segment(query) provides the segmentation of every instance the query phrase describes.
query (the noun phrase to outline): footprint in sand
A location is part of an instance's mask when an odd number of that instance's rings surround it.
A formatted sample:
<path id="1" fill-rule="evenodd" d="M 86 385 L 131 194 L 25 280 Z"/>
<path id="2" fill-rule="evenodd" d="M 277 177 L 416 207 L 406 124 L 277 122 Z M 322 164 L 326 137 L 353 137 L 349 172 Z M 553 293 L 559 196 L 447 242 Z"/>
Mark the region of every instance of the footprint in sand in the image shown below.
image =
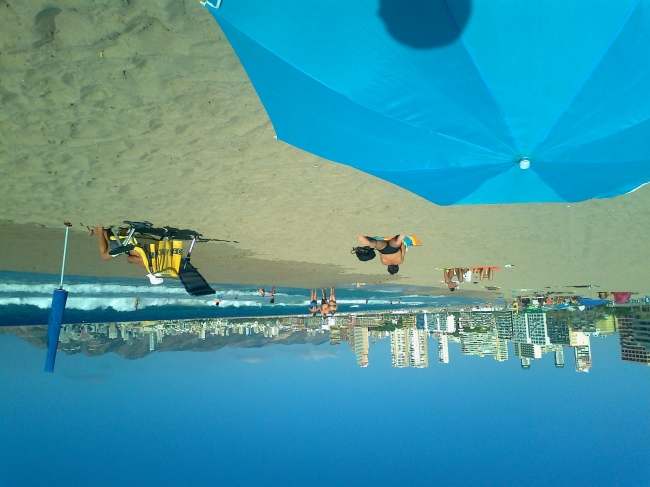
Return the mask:
<path id="1" fill-rule="evenodd" d="M 40 47 L 54 40 L 56 29 L 55 18 L 61 11 L 61 9 L 54 7 L 48 7 L 37 14 L 35 18 L 34 30 L 40 39 L 33 44 L 34 49 Z"/>

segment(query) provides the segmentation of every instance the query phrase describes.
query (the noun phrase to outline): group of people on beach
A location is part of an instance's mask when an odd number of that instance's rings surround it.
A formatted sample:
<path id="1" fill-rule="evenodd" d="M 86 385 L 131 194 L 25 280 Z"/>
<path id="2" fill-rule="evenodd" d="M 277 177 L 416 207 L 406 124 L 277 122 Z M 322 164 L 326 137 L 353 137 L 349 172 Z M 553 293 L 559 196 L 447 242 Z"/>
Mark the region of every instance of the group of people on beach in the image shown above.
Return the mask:
<path id="1" fill-rule="evenodd" d="M 311 290 L 309 307 L 308 308 L 314 317 L 320 311 L 323 317 L 331 316 L 335 314 L 338 308 L 338 305 L 336 301 L 335 291 L 334 287 L 330 287 L 329 299 L 327 299 L 325 288 L 321 288 L 321 299 L 319 305 L 317 298 L 317 291 L 315 288 Z"/>
<path id="2" fill-rule="evenodd" d="M 481 266 L 483 267 L 459 268 L 449 268 L 443 269 L 444 282 L 448 287 L 450 291 L 454 291 L 458 289 L 462 283 L 468 283 L 475 279 L 482 281 L 485 279 L 492 281 L 494 276 L 494 272 L 502 268 L 491 266 Z"/>

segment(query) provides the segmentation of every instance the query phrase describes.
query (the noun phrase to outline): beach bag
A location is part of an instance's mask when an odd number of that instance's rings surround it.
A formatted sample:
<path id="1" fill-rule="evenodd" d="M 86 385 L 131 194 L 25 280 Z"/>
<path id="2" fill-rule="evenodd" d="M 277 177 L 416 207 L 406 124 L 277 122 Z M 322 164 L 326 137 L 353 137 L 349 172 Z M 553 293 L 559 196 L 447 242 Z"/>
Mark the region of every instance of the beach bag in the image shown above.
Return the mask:
<path id="1" fill-rule="evenodd" d="M 360 261 L 368 261 L 374 259 L 376 256 L 376 252 L 372 247 L 366 246 L 359 246 L 352 249 L 351 253 L 355 253 L 357 257 Z"/>

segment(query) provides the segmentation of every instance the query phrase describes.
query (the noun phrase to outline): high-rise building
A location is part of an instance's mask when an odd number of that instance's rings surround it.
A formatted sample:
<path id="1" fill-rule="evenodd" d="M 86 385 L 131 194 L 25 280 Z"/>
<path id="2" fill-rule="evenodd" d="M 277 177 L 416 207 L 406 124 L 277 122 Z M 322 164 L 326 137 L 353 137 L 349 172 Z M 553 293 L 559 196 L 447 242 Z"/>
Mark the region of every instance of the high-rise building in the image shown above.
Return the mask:
<path id="1" fill-rule="evenodd" d="M 447 314 L 445 320 L 445 326 L 443 330 L 441 331 L 448 333 L 454 333 L 457 329 L 455 316 L 452 314 Z"/>
<path id="2" fill-rule="evenodd" d="M 559 345 L 568 346 L 570 345 L 569 332 L 569 328 L 568 324 L 560 321 L 556 318 L 547 315 L 547 327 L 549 339 L 551 344 L 555 344 Z"/>
<path id="3" fill-rule="evenodd" d="M 512 341 L 518 343 L 529 343 L 530 338 L 529 335 L 526 317 L 524 313 L 512 314 L 513 336 Z"/>
<path id="4" fill-rule="evenodd" d="M 429 321 L 425 318 L 428 316 L 424 313 L 420 314 L 414 315 L 416 328 L 423 330 L 428 329 L 428 326 L 425 326 L 425 322 Z"/>
<path id="5" fill-rule="evenodd" d="M 462 311 L 458 314 L 457 319 L 457 328 L 461 328 L 460 329 L 471 326 L 471 312 Z"/>
<path id="6" fill-rule="evenodd" d="M 438 355 L 440 363 L 449 363 L 449 342 L 448 337 L 446 333 L 440 333 L 438 339 Z"/>
<path id="7" fill-rule="evenodd" d="M 354 328 L 354 348 L 357 361 L 357 364 L 362 367 L 367 367 L 368 365 L 369 339 L 368 341 L 368 328 L 364 326 L 358 326 Z"/>
<path id="8" fill-rule="evenodd" d="M 461 353 L 464 355 L 477 355 L 481 357 L 488 355 L 492 355 L 496 357 L 497 351 L 497 331 L 493 327 L 485 331 L 475 331 L 461 332 L 460 342 L 461 344 Z"/>
<path id="9" fill-rule="evenodd" d="M 622 361 L 640 363 L 650 365 L 650 320 L 632 317 L 618 318 L 618 325 L 621 354 Z"/>
<path id="10" fill-rule="evenodd" d="M 152 352 L 155 350 L 155 334 L 154 332 L 150 332 L 148 335 L 149 335 L 149 351 Z"/>
<path id="11" fill-rule="evenodd" d="M 536 312 L 534 313 L 525 313 L 527 323 L 530 342 L 537 345 L 548 345 L 551 343 L 548 335 L 546 319 L 546 313 L 540 312 Z"/>
<path id="12" fill-rule="evenodd" d="M 404 368 L 409 366 L 408 354 L 409 350 L 407 329 L 403 328 L 398 328 L 390 332 L 391 358 L 392 367 Z"/>
<path id="13" fill-rule="evenodd" d="M 512 317 L 513 315 L 512 311 L 504 310 L 496 313 L 496 326 L 498 337 L 503 340 L 512 340 L 513 336 L 513 321 Z"/>
<path id="14" fill-rule="evenodd" d="M 507 361 L 509 357 L 508 347 L 507 340 L 503 339 L 497 337 L 496 342 L 496 352 L 494 356 L 495 360 L 500 361 Z"/>
<path id="15" fill-rule="evenodd" d="M 473 311 L 470 315 L 470 325 L 473 327 L 482 327 L 491 328 L 495 326 L 495 314 L 490 311 Z"/>
<path id="16" fill-rule="evenodd" d="M 391 361 L 393 366 L 399 368 L 409 367 L 420 368 L 428 367 L 428 359 L 427 336 L 426 331 L 411 327 L 409 328 L 398 328 L 390 332 L 391 354 Z"/>
<path id="17" fill-rule="evenodd" d="M 409 366 L 416 368 L 423 368 L 428 367 L 428 352 L 426 331 L 415 328 L 409 328 L 408 333 Z"/>
<path id="18" fill-rule="evenodd" d="M 109 326 L 109 333 L 108 335 L 109 339 L 117 339 L 118 337 L 118 332 L 116 323 L 110 323 Z"/>

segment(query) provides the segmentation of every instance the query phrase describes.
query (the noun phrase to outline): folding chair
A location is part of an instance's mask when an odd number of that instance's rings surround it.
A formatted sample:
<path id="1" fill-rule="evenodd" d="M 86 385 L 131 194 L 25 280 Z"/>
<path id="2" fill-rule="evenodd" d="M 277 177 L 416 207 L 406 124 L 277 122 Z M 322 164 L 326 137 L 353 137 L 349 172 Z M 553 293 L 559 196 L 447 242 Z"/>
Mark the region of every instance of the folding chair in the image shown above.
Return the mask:
<path id="1" fill-rule="evenodd" d="M 168 227 L 156 228 L 149 222 L 136 222 L 124 221 L 125 227 L 109 227 L 109 240 L 111 247 L 108 254 L 115 256 L 134 251 L 138 253 L 142 259 L 149 274 L 151 282 L 155 284 L 162 282 L 162 277 L 179 278 L 190 295 L 195 296 L 202 296 L 216 293 L 194 266 L 190 262 L 191 254 L 197 241 L 205 241 L 198 232 L 187 230 L 180 230 Z M 183 240 L 191 241 L 187 255 L 183 257 Z M 154 240 L 150 243 L 138 242 L 137 238 Z M 161 279 L 157 282 L 153 279 Z"/>

